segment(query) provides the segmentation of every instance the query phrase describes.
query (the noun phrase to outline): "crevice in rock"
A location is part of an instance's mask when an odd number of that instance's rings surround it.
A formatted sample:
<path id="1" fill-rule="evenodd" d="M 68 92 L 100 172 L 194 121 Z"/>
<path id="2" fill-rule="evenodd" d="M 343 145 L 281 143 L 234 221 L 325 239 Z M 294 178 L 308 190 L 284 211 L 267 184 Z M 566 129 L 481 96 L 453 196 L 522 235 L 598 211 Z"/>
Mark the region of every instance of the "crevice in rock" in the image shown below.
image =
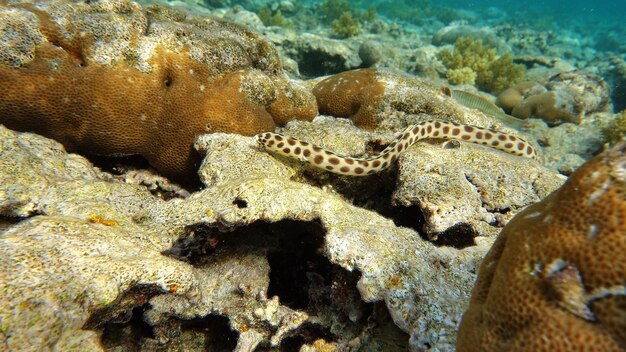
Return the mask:
<path id="1" fill-rule="evenodd" d="M 437 246 L 447 246 L 452 247 L 457 249 L 461 249 L 472 246 L 476 245 L 474 238 L 478 236 L 478 232 L 474 228 L 468 224 L 461 223 L 453 226 L 449 228 L 445 231 L 437 234 L 436 235 L 435 239 L 431 242 Z"/>
<path id="2" fill-rule="evenodd" d="M 311 344 L 320 339 L 327 341 L 331 341 L 335 339 L 328 329 L 325 329 L 318 325 L 307 323 L 309 324 L 304 324 L 291 335 L 285 338 L 280 345 L 279 350 L 285 352 L 298 352 L 304 344 Z"/>
<path id="3" fill-rule="evenodd" d="M 283 223 L 283 231 L 277 232 L 277 246 L 269 250 L 267 258 L 270 266 L 270 282 L 267 294 L 268 297 L 279 296 L 281 303 L 293 309 L 306 309 L 309 305 L 309 293 L 311 289 L 311 276 L 329 274 L 332 270 L 332 265 L 321 253 L 324 237 L 323 230 L 320 225 L 304 227 L 297 223 Z"/>
<path id="4" fill-rule="evenodd" d="M 137 307 L 144 307 L 143 312 L 145 306 L 152 297 L 163 293 L 160 287 L 153 285 L 138 285 L 131 288 L 119 295 L 117 299 L 103 308 L 93 312 L 82 327 L 85 330 L 95 330 L 100 329 L 110 324 L 127 324 L 131 321 Z"/>
<path id="5" fill-rule="evenodd" d="M 120 156 L 116 157 L 93 155 L 85 151 L 80 154 L 86 158 L 96 167 L 110 174 L 117 179 L 124 180 L 129 172 L 139 174 L 143 174 L 144 179 L 133 180 L 133 183 L 137 183 L 146 187 L 152 194 L 161 199 L 168 200 L 175 198 L 184 198 L 188 196 L 187 192 L 191 192 L 203 189 L 198 177 L 194 175 L 189 181 L 183 184 L 161 175 L 149 164 L 145 158 L 139 155 Z"/>
<path id="6" fill-rule="evenodd" d="M 400 206 L 395 208 L 387 214 L 382 214 L 391 218 L 396 226 L 399 226 L 411 228 L 418 232 L 423 239 L 429 241 L 437 246 L 448 246 L 460 249 L 475 245 L 474 237 L 478 236 L 478 232 L 470 225 L 465 223 L 461 223 L 454 225 L 443 232 L 426 234 L 424 227 L 426 223 L 425 217 L 420 207 L 416 205 L 412 205 L 407 207 Z"/>
<path id="7" fill-rule="evenodd" d="M 321 50 L 312 50 L 300 52 L 294 59 L 298 62 L 300 72 L 304 75 L 310 77 L 318 77 L 331 74 L 335 74 L 346 70 L 346 63 L 344 58 L 339 55 L 333 55 Z"/>
<path id="8" fill-rule="evenodd" d="M 214 261 L 221 261 L 220 256 L 231 256 L 235 253 L 242 253 L 242 249 L 256 249 L 255 253 L 267 253 L 267 262 L 270 268 L 268 290 L 265 296 L 269 298 L 277 296 L 281 305 L 307 313 L 310 318 L 303 325 L 289 333 L 280 346 L 281 351 L 298 351 L 303 344 L 311 344 L 320 338 L 329 343 L 344 343 L 363 334 L 371 334 L 371 324 L 375 304 L 363 302 L 356 287 L 361 274 L 358 270 L 348 271 L 338 265 L 331 263 L 324 255 L 323 251 L 325 231 L 319 222 L 308 221 L 283 220 L 275 223 L 259 221 L 238 228 L 220 231 L 217 225 L 198 224 L 187 227 L 186 232 L 165 254 L 190 263 L 196 266 L 203 266 Z M 403 335 L 404 341 L 408 341 L 408 336 Z"/>
<path id="9" fill-rule="evenodd" d="M 14 217 L 0 216 L 0 233 L 1 233 L 7 230 L 13 226 L 33 216 L 40 215 L 38 214 L 32 214 L 31 216 L 27 217 Z"/>
<path id="10" fill-rule="evenodd" d="M 149 307 L 149 303 L 144 305 L 136 307 L 129 311 L 130 316 L 127 321 L 119 321 L 121 322 L 112 321 L 105 323 L 101 338 L 102 346 L 107 350 L 118 350 L 122 349 L 126 351 L 141 351 L 144 339 L 153 339 L 155 336 L 152 327 L 143 321 L 143 314 Z"/>
<path id="11" fill-rule="evenodd" d="M 411 205 L 407 207 L 403 206 L 396 207 L 389 209 L 388 214 L 383 214 L 392 219 L 395 225 L 398 226 L 405 227 L 413 229 L 418 232 L 423 239 L 428 240 L 430 239 L 424 234 L 423 228 L 426 223 L 424 215 L 420 207 L 416 205 Z"/>
<path id="12" fill-rule="evenodd" d="M 153 327 L 144 321 L 144 313 L 151 308 L 149 299 L 164 292 L 155 285 L 139 285 L 128 290 L 113 303 L 93 313 L 84 325 L 82 329 L 101 331 L 101 342 L 106 351 L 185 350 L 212 351 L 232 351 L 236 346 L 238 334 L 230 329 L 229 319 L 223 316 L 213 315 L 189 320 L 173 319 Z"/>
<path id="13" fill-rule="evenodd" d="M 229 318 L 218 315 L 210 315 L 203 318 L 182 321 L 180 328 L 183 341 L 190 339 L 197 340 L 198 335 L 203 336 L 203 351 L 233 351 L 237 345 L 238 335 L 235 331 L 231 330 L 229 326 Z M 185 347 L 184 343 L 181 347 Z"/>
<path id="14" fill-rule="evenodd" d="M 144 312 L 149 308 L 149 303 L 132 309 L 132 316 L 128 322 L 110 322 L 105 324 L 101 339 L 103 347 L 108 351 L 164 351 L 173 350 L 196 351 L 212 351 L 218 352 L 234 351 L 239 335 L 229 327 L 229 318 L 218 315 L 209 315 L 205 317 L 186 320 L 173 319 L 154 327 L 147 324 L 143 319 Z"/>

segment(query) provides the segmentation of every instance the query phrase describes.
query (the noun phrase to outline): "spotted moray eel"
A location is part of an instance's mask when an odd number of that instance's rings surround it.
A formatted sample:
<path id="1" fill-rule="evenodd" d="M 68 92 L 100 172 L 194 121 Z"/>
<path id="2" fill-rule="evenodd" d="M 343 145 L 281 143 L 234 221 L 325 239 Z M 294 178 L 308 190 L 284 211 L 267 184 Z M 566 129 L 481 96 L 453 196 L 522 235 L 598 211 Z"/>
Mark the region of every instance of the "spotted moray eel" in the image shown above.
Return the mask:
<path id="1" fill-rule="evenodd" d="M 267 150 L 292 158 L 307 162 L 316 167 L 335 173 L 343 175 L 362 176 L 379 172 L 389 167 L 399 156 L 405 150 L 419 140 L 430 138 L 455 139 L 473 143 L 486 145 L 518 156 L 537 158 L 536 150 L 526 141 L 514 136 L 478 127 L 442 121 L 426 121 L 409 127 L 393 142 L 377 155 L 364 158 L 357 158 L 340 155 L 304 141 L 270 132 L 259 134 L 255 136 L 257 143 Z"/>

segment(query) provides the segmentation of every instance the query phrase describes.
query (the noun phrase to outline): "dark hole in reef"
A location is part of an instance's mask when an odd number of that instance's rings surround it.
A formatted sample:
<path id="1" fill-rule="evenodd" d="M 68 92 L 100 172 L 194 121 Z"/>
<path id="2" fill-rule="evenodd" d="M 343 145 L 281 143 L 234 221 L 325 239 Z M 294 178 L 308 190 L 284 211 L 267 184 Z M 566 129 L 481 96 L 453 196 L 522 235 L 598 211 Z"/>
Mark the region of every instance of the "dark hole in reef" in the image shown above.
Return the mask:
<path id="1" fill-rule="evenodd" d="M 328 175 L 330 183 L 333 187 L 335 191 L 351 201 L 353 205 L 366 209 L 374 211 L 386 217 L 390 217 L 394 210 L 390 203 L 390 197 L 395 187 L 395 181 L 397 170 L 395 163 L 387 170 L 367 176 L 360 177 L 344 176 L 333 174 Z"/>
<path id="2" fill-rule="evenodd" d="M 29 218 L 35 216 L 43 214 L 39 210 L 35 210 L 29 213 L 27 217 L 12 217 L 0 216 L 0 234 L 6 230 L 19 223 Z M 10 204 L 3 208 L 10 208 L 13 206 Z M 15 208 L 19 206 L 19 204 L 15 204 Z M 3 209 L 0 208 L 0 210 L 5 210 Z"/>
<path id="3" fill-rule="evenodd" d="M 146 304 L 132 309 L 130 319 L 124 322 L 109 322 L 105 324 L 101 337 L 101 342 L 105 350 L 112 350 L 122 348 L 127 351 L 141 351 L 144 339 L 153 339 L 155 336 L 152 327 L 143 321 L 143 314 L 150 304 Z"/>
<path id="4" fill-rule="evenodd" d="M 308 309 L 310 302 L 310 294 L 314 278 L 323 278 L 331 271 L 333 266 L 321 253 L 324 237 L 324 231 L 319 224 L 312 225 L 306 223 L 290 222 L 292 223 L 282 222 L 284 227 L 280 233 L 277 243 L 277 247 L 269 251 L 267 257 L 270 268 L 270 280 L 267 297 L 278 296 L 283 304 L 293 309 Z"/>
<path id="5" fill-rule="evenodd" d="M 206 317 L 182 321 L 180 329 L 181 331 L 181 335 L 188 335 L 189 337 L 193 337 L 193 335 L 204 335 L 204 351 L 223 352 L 233 351 L 237 345 L 238 333 L 230 329 L 229 324 L 229 319 L 226 317 L 218 315 L 210 315 Z"/>
<path id="6" fill-rule="evenodd" d="M 436 240 L 432 241 L 435 245 L 440 246 L 446 246 L 453 247 L 457 249 L 462 249 L 467 247 L 476 245 L 474 239 L 478 234 L 471 226 L 467 224 L 461 223 L 462 224 L 457 224 L 451 227 L 447 230 L 441 233 L 437 234 Z"/>
<path id="7" fill-rule="evenodd" d="M 121 176 L 129 170 L 149 170 L 156 175 L 160 174 L 149 164 L 145 158 L 139 155 L 133 155 L 116 157 L 112 157 L 89 154 L 86 150 L 82 155 L 89 159 L 96 167 L 115 176 Z M 188 180 L 179 180 L 168 178 L 171 182 L 176 184 L 190 192 L 196 191 L 202 189 L 202 185 L 197 174 L 191 175 Z M 167 200 L 180 197 L 177 193 L 157 187 L 156 189 L 148 188 L 152 194 L 162 199 Z"/>
<path id="8" fill-rule="evenodd" d="M 462 223 L 454 225 L 444 232 L 431 234 L 426 234 L 423 229 L 426 222 L 425 217 L 420 207 L 416 205 L 412 205 L 408 207 L 396 207 L 388 214 L 382 214 L 390 216 L 395 225 L 405 227 L 411 228 L 417 231 L 423 239 L 431 242 L 437 246 L 448 246 L 460 249 L 475 245 L 474 237 L 478 234 L 470 225 Z"/>
<path id="9" fill-rule="evenodd" d="M 310 276 L 316 274 L 323 276 L 331 272 L 333 265 L 321 254 L 324 238 L 324 231 L 319 223 L 285 220 L 274 223 L 257 221 L 247 226 L 224 232 L 217 228 L 203 224 L 191 225 L 186 228 L 186 234 L 177 240 L 171 248 L 163 253 L 198 266 L 208 263 L 211 259 L 211 255 L 219 255 L 218 250 L 233 247 L 253 246 L 266 249 L 268 263 L 270 267 L 268 297 L 279 296 L 281 303 L 293 309 L 306 309 L 309 304 Z"/>
<path id="10" fill-rule="evenodd" d="M 319 50 L 311 50 L 302 52 L 296 60 L 299 66 L 300 72 L 304 75 L 311 77 L 317 77 L 341 72 L 346 70 L 345 61 L 340 55 L 331 55 L 326 52 Z"/>
<path id="11" fill-rule="evenodd" d="M 321 328 L 319 325 L 309 324 L 304 323 L 300 328 L 298 328 L 295 335 L 287 337 L 281 342 L 279 350 L 283 352 L 298 352 L 304 344 L 310 344 L 319 339 L 323 339 L 326 341 L 331 341 L 335 339 L 331 333 L 326 329 Z"/>
<path id="12" fill-rule="evenodd" d="M 372 339 L 379 347 L 377 350 L 388 352 L 392 352 L 409 351 L 409 344 L 408 344 L 410 336 L 399 328 L 394 322 L 386 306 L 383 302 L 378 302 L 374 304 L 372 313 L 368 318 L 368 323 L 373 326 L 372 333 Z"/>
<path id="13" fill-rule="evenodd" d="M 245 199 L 237 198 L 233 201 L 233 204 L 237 206 L 240 209 L 247 208 L 248 204 L 246 200 Z"/>
<path id="14" fill-rule="evenodd" d="M 388 214 L 384 214 L 390 216 L 396 226 L 400 226 L 410 228 L 416 230 L 424 239 L 428 240 L 423 233 L 423 228 L 426 222 L 424 215 L 419 206 L 415 205 L 412 205 L 407 207 L 401 206 L 395 207 L 390 210 Z"/>
<path id="15" fill-rule="evenodd" d="M 504 208 L 497 208 L 493 209 L 493 212 L 496 212 L 502 214 L 506 214 L 510 212 L 511 210 L 511 208 L 510 207 L 506 207 Z"/>
<path id="16" fill-rule="evenodd" d="M 138 307 L 144 307 L 152 297 L 163 293 L 163 290 L 155 285 L 137 285 L 120 294 L 114 302 L 101 309 L 94 311 L 83 326 L 82 329 L 87 330 L 95 330 L 112 323 L 115 324 L 126 324 L 132 319 L 132 315 L 137 312 L 133 311 Z"/>
<path id="17" fill-rule="evenodd" d="M 370 324 L 375 324 L 374 328 L 379 339 L 388 340 L 390 334 L 394 336 L 393 346 L 402 344 L 402 348 L 380 349 L 387 351 L 407 351 L 408 337 L 388 318 L 388 324 L 380 325 L 372 320 L 388 314 L 384 303 L 366 303 L 362 301 L 356 286 L 361 275 L 358 270 L 348 271 L 337 265 L 331 263 L 322 253 L 325 231 L 317 221 L 307 221 L 284 220 L 274 223 L 257 221 L 245 226 L 234 228 L 217 225 L 198 224 L 187 226 L 185 232 L 165 254 L 190 263 L 196 266 L 204 266 L 220 259 L 245 252 L 246 247 L 256 253 L 266 253 L 270 270 L 267 297 L 279 296 L 281 305 L 307 312 L 311 317 L 332 315 L 334 324 L 339 324 L 352 334 L 350 338 L 356 337 L 363 331 L 370 331 Z M 337 342 L 348 337 L 331 332 L 330 328 L 321 318 L 319 322 L 307 322 L 297 329 L 291 331 L 281 344 L 279 351 L 298 351 L 303 344 L 311 344 L 318 339 L 323 339 L 328 342 Z M 271 349 L 260 346 L 257 351 L 270 351 Z M 374 312 L 376 305 L 383 311 Z"/>

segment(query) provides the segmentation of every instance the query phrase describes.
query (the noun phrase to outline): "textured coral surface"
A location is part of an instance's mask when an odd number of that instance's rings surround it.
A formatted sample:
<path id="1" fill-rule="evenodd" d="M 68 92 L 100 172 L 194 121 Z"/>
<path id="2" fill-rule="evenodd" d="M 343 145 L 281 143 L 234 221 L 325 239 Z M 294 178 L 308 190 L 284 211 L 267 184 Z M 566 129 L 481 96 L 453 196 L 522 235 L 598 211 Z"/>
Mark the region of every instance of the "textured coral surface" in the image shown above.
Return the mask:
<path id="1" fill-rule="evenodd" d="M 626 346 L 626 143 L 622 142 L 591 160 L 578 169 L 561 188 L 539 203 L 529 207 L 515 217 L 505 228 L 482 264 L 469 308 L 463 318 L 458 338 L 458 351 L 623 351 Z"/>
<path id="2" fill-rule="evenodd" d="M 249 135 L 274 129 L 275 123 L 282 124 L 293 118 L 312 119 L 317 113 L 314 97 L 302 87 L 293 83 L 282 73 L 278 56 L 274 47 L 257 34 L 236 25 L 207 18 L 196 18 L 157 7 L 143 8 L 131 1 L 121 0 L 90 3 L 73 3 L 52 0 L 33 4 L 11 3 L 0 7 L 0 18 L 15 30 L 8 31 L 8 41 L 0 59 L 0 122 L 14 129 L 33 131 L 53 138 L 63 143 L 67 149 L 102 155 L 119 155 L 140 154 L 163 174 L 181 179 L 192 177 L 199 160 L 192 147 L 194 137 L 205 132 L 225 132 Z"/>
<path id="3" fill-rule="evenodd" d="M 385 84 L 377 79 L 377 71 L 374 69 L 361 69 L 357 70 L 347 71 L 326 78 L 316 84 L 313 91 L 318 103 L 319 109 L 321 113 L 339 117 L 348 117 L 352 118 L 355 124 L 361 128 L 372 129 L 377 127 L 376 115 L 378 111 L 385 88 Z"/>
<path id="4" fill-rule="evenodd" d="M 483 127 L 491 128 L 498 124 L 493 118 L 481 119 L 471 115 L 452 97 L 449 90 L 439 88 L 423 79 L 394 71 L 371 68 L 340 72 L 317 82 L 313 89 L 313 93 L 317 99 L 320 113 L 340 117 L 350 118 L 356 126 L 370 130 L 381 128 L 399 131 L 406 126 L 407 121 L 402 122 L 402 116 L 409 114 L 428 114 L 431 118 Z"/>

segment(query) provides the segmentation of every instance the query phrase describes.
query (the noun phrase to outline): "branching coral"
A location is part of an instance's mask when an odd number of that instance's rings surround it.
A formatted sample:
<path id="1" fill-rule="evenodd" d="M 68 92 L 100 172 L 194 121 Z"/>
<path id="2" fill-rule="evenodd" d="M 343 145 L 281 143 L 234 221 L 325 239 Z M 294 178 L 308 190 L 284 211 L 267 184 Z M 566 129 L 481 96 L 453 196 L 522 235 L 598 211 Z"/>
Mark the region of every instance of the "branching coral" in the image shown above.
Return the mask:
<path id="1" fill-rule="evenodd" d="M 334 20 L 331 24 L 332 32 L 339 37 L 344 38 L 353 36 L 359 33 L 361 29 L 361 27 L 358 19 L 354 18 L 351 12 L 344 12 L 340 17 Z"/>
<path id="2" fill-rule="evenodd" d="M 507 88 L 519 82 L 523 79 L 525 72 L 525 67 L 513 63 L 511 53 L 506 53 L 498 57 L 495 49 L 486 46 L 480 40 L 464 37 L 457 40 L 452 51 L 448 49 L 441 50 L 437 56 L 448 69 L 447 77 L 452 84 L 468 83 L 472 83 L 472 77 L 475 77 L 475 83 L 478 88 L 491 92 L 498 93 Z M 473 70 L 474 75 L 470 74 Z"/>
<path id="3" fill-rule="evenodd" d="M 274 12 L 267 6 L 263 6 L 258 12 L 259 19 L 263 22 L 264 25 L 269 26 L 273 26 L 288 27 L 293 26 L 293 21 L 284 17 L 280 9 L 279 9 Z"/>
<path id="4" fill-rule="evenodd" d="M 458 337 L 458 351 L 623 351 L 626 345 L 626 247 L 626 142 L 622 142 L 589 161 L 576 171 L 563 186 L 539 203 L 530 206 L 515 216 L 504 229 L 482 263 L 469 307 L 463 318 Z"/>

